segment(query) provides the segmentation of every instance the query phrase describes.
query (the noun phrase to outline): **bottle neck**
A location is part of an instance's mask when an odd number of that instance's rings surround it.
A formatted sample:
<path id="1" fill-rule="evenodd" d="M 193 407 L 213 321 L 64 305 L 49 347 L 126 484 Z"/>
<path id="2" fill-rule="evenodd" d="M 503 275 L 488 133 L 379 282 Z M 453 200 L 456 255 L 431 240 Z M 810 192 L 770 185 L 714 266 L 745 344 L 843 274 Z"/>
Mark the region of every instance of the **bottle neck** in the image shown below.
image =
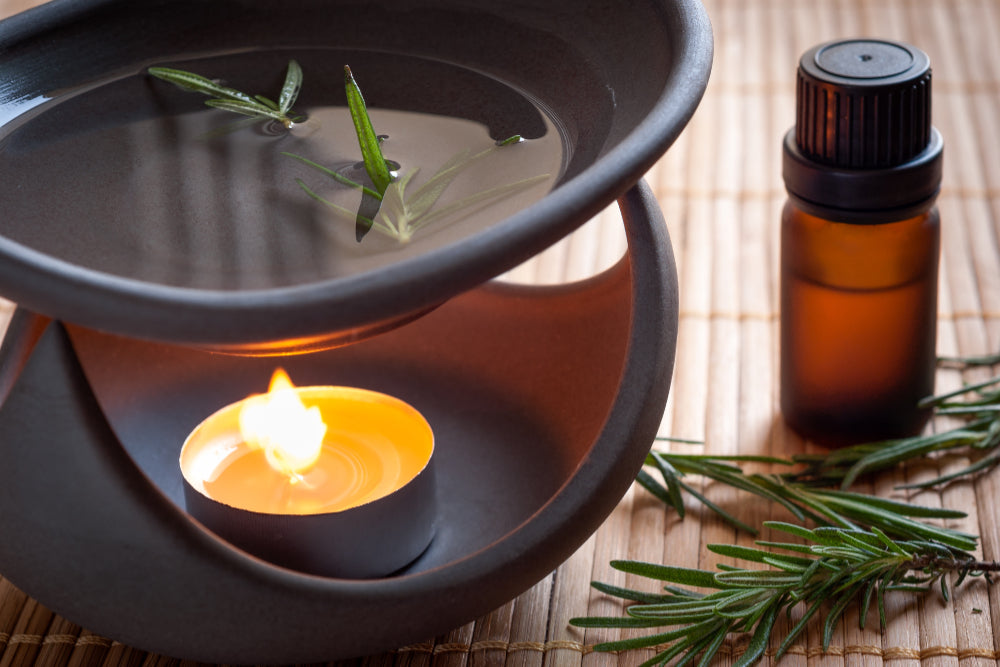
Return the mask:
<path id="1" fill-rule="evenodd" d="M 794 128 L 786 134 L 783 149 L 783 176 L 790 200 L 800 209 L 810 214 L 830 220 L 859 224 L 878 224 L 913 217 L 927 211 L 932 207 L 940 189 L 943 154 L 943 142 L 937 130 L 932 128 L 930 142 L 925 150 L 911 160 L 897 167 L 874 169 L 844 169 L 821 164 L 808 159 L 796 146 Z"/>

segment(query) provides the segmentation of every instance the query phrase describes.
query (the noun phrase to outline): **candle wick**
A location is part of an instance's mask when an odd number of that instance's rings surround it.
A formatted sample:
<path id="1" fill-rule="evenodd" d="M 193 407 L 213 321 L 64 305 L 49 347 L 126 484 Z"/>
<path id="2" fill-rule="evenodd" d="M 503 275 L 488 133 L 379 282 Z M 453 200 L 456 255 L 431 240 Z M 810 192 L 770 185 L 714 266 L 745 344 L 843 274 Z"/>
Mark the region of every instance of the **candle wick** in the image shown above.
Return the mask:
<path id="1" fill-rule="evenodd" d="M 298 472 L 293 471 L 289 473 L 289 481 L 290 485 L 294 485 L 301 484 L 305 487 L 311 489 L 316 488 L 316 484 L 312 484 L 307 480 L 306 476 Z"/>

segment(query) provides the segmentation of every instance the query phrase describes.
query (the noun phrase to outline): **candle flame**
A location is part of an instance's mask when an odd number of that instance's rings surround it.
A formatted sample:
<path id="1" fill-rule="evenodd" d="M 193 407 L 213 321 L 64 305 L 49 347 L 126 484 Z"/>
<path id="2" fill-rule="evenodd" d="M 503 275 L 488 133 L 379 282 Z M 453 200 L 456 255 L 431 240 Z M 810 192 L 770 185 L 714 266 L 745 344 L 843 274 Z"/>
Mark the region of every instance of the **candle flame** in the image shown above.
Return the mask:
<path id="1" fill-rule="evenodd" d="M 267 461 L 276 470 L 288 476 L 294 482 L 300 479 L 300 475 L 318 460 L 327 428 L 317 406 L 306 408 L 286 372 L 279 368 L 274 371 L 268 393 L 249 397 L 245 401 L 239 415 L 240 433 L 246 444 L 252 449 L 263 449 Z"/>

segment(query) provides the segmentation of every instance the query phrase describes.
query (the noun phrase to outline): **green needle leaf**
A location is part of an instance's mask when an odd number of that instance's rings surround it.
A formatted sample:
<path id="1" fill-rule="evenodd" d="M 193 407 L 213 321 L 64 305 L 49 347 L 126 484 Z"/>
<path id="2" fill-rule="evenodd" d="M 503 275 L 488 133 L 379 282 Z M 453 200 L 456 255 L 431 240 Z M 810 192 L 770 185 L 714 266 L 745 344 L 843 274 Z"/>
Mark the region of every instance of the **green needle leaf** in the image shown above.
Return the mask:
<path id="1" fill-rule="evenodd" d="M 288 66 L 285 79 L 279 96 L 278 107 L 281 113 L 288 114 L 296 101 L 301 90 L 303 79 L 303 74 L 300 65 L 294 60 L 290 60 Z"/>
<path id="2" fill-rule="evenodd" d="M 676 594 L 672 595 L 667 595 L 651 593 L 624 588 L 598 582 L 592 582 L 593 588 L 607 595 L 633 601 L 654 604 L 664 602 L 670 600 L 677 599 Z"/>
<path id="3" fill-rule="evenodd" d="M 261 119 L 272 119 L 280 122 L 287 128 L 291 128 L 292 120 L 288 114 L 301 86 L 302 73 L 295 60 L 289 63 L 289 73 L 286 77 L 285 87 L 289 91 L 282 90 L 282 105 L 263 95 L 249 95 L 238 90 L 221 85 L 204 76 L 178 69 L 163 67 L 152 67 L 147 70 L 151 75 L 174 84 L 186 90 L 200 93 L 213 97 L 205 103 L 211 107 Z"/>
<path id="4" fill-rule="evenodd" d="M 733 667 L 749 667 L 762 657 L 766 649 L 781 606 L 780 601 L 776 599 L 767 610 L 765 614 L 758 623 L 745 652 L 735 663 Z"/>
<path id="5" fill-rule="evenodd" d="M 612 561 L 611 566 L 620 571 L 662 581 L 702 588 L 721 588 L 715 579 L 715 573 L 701 570 L 634 561 Z"/>
<path id="6" fill-rule="evenodd" d="M 523 179 L 497 186 L 487 190 L 478 192 L 465 198 L 429 212 L 413 221 L 411 227 L 415 230 L 443 219 L 460 212 L 467 213 L 476 206 L 482 206 L 513 193 L 530 187 L 546 179 L 548 174 L 540 174 L 540 175 Z"/>
<path id="7" fill-rule="evenodd" d="M 685 509 L 679 479 L 679 474 L 673 466 L 661 455 L 654 451 L 649 454 L 663 478 L 666 485 L 666 491 L 669 497 L 669 503 L 677 512 L 679 517 L 683 519 L 685 515 Z"/>
<path id="8" fill-rule="evenodd" d="M 575 627 L 592 628 L 643 628 L 656 627 L 663 624 L 657 619 L 630 617 L 582 617 L 580 618 L 571 618 L 569 623 Z"/>
<path id="9" fill-rule="evenodd" d="M 637 483 L 663 502 L 675 510 L 680 518 L 684 517 L 685 512 L 682 498 L 675 498 L 675 495 L 669 491 L 669 487 L 665 487 L 657 482 L 649 473 L 644 470 L 640 470 L 636 478 Z M 679 501 L 679 505 L 674 503 Z"/>
<path id="10" fill-rule="evenodd" d="M 283 117 L 281 113 L 268 107 L 262 105 L 256 102 L 246 102 L 238 100 L 210 99 L 204 103 L 211 107 L 244 115 L 283 121 Z"/>
<path id="11" fill-rule="evenodd" d="M 822 645 L 824 651 L 828 650 L 836 626 L 848 604 L 855 600 L 856 590 L 852 590 L 837 601 L 826 617 L 823 628 Z"/>
<path id="12" fill-rule="evenodd" d="M 753 535 L 757 535 L 757 531 L 752 527 L 733 516 L 699 492 L 694 489 L 689 485 L 682 481 L 678 480 L 680 487 L 703 504 L 732 525 Z"/>
<path id="13" fill-rule="evenodd" d="M 368 195 L 380 198 L 378 193 L 346 177 L 335 171 L 299 155 L 288 152 L 281 152 L 282 155 L 295 159 L 315 169 L 328 176 L 339 183 L 362 191 Z"/>
<path id="14" fill-rule="evenodd" d="M 203 76 L 177 69 L 162 67 L 151 67 L 146 71 L 153 76 L 169 82 L 190 91 L 202 93 L 210 96 L 240 101 L 250 104 L 255 102 L 252 97 L 234 89 L 219 84 Z"/>
<path id="15" fill-rule="evenodd" d="M 352 74 L 350 67 L 345 65 L 344 72 L 348 105 L 359 143 L 366 171 L 380 194 L 384 194 L 392 179 L 388 166 L 382 153 L 380 143 L 374 130 L 360 89 Z"/>
<path id="16" fill-rule="evenodd" d="M 271 109 L 280 113 L 279 105 L 277 103 L 263 95 L 255 95 L 254 99 L 265 106 Z"/>

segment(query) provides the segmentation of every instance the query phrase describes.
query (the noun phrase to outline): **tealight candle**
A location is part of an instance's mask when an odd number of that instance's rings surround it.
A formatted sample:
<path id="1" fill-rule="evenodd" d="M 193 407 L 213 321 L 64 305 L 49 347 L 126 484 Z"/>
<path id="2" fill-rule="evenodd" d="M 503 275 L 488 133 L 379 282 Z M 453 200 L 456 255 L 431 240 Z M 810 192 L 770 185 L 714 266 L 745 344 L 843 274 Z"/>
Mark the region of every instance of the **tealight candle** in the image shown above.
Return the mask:
<path id="1" fill-rule="evenodd" d="M 433 533 L 433 434 L 425 418 L 409 404 L 385 394 L 359 388 L 327 386 L 295 387 L 279 368 L 268 391 L 222 408 L 199 425 L 186 440 L 180 455 L 188 509 L 195 518 L 237 546 L 281 565 L 329 576 L 366 577 L 386 575 L 408 564 L 426 548 Z"/>

